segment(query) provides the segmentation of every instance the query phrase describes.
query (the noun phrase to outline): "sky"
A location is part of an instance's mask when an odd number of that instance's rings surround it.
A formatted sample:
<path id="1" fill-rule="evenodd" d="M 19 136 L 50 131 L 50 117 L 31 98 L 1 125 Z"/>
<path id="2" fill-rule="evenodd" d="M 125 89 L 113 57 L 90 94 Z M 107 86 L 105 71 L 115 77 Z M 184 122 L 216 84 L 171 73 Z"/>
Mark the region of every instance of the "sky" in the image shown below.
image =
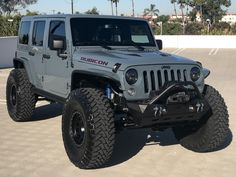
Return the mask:
<path id="1" fill-rule="evenodd" d="M 71 0 L 38 0 L 37 4 L 31 5 L 26 8 L 27 9 L 31 11 L 37 11 L 41 13 L 43 13 L 52 14 L 54 9 L 56 13 L 57 12 L 66 13 L 70 13 L 71 11 L 71 6 L 70 4 Z M 103 15 L 110 15 L 111 13 L 111 8 L 110 1 L 106 0 L 74 0 L 74 6 L 75 12 L 78 11 L 81 13 L 93 8 L 93 7 L 97 7 L 98 11 Z M 156 4 L 158 9 L 159 9 L 161 16 L 162 14 L 169 15 L 174 14 L 173 7 L 173 6 L 170 2 L 170 0 L 135 0 L 135 13 L 136 15 L 140 15 L 142 14 L 144 9 L 150 7 L 150 4 Z M 120 14 L 131 15 L 132 11 L 132 7 L 131 0 L 120 0 L 120 2 L 118 5 L 118 13 Z M 236 0 L 231 0 L 232 4 L 230 8 L 228 9 L 228 13 L 235 13 L 236 15 Z M 179 15 L 181 13 L 179 9 L 178 10 Z"/>

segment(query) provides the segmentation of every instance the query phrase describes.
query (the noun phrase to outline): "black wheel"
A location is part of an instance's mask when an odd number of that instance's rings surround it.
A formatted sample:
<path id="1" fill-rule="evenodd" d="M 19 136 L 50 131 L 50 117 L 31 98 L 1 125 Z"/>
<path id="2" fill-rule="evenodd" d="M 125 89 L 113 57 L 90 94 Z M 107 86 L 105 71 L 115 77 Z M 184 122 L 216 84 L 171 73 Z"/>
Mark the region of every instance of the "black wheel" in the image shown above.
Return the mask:
<path id="1" fill-rule="evenodd" d="M 62 119 L 62 132 L 65 149 L 69 158 L 74 165 L 80 168 L 85 169 L 89 169 L 102 167 L 110 158 L 112 154 L 113 150 L 115 136 L 114 117 L 109 101 L 100 90 L 93 88 L 83 88 L 72 91 L 68 100 L 65 106 Z"/>
<path id="2" fill-rule="evenodd" d="M 36 101 L 36 97 L 32 91 L 32 86 L 28 79 L 26 72 L 24 69 L 15 69 L 13 70 L 12 70 L 8 78 L 6 89 L 6 96 L 8 112 L 11 118 L 15 121 L 26 121 L 31 120 L 32 115 L 35 108 Z"/>
<path id="3" fill-rule="evenodd" d="M 222 146 L 224 145 L 230 132 L 229 129 L 229 122 L 228 117 L 229 117 L 226 104 L 225 104 L 224 100 L 217 90 L 210 86 L 206 86 L 205 88 L 204 95 L 205 99 L 207 100 L 210 105 L 212 109 L 212 114 L 211 116 L 206 118 L 200 123 L 194 126 L 184 127 L 177 127 L 173 128 L 173 130 L 177 139 L 180 140 L 180 144 L 188 149 L 198 152 L 210 152 L 218 149 Z"/>

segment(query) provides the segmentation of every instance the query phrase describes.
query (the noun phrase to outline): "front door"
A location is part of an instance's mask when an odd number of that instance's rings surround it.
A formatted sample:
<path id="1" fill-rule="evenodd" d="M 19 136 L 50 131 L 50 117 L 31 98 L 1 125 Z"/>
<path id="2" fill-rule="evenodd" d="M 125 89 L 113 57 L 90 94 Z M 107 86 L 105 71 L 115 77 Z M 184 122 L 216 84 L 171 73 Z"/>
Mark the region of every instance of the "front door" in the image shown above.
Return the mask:
<path id="1" fill-rule="evenodd" d="M 59 56 L 59 51 L 51 48 L 52 43 L 54 39 L 65 39 L 64 41 L 66 41 L 66 33 L 65 23 L 64 19 L 56 19 L 54 20 L 50 20 L 49 22 L 49 26 L 48 43 L 46 49 L 46 51 L 44 57 L 45 68 L 44 81 L 44 90 L 55 95 L 59 96 L 64 98 L 67 97 L 69 90 L 68 81 L 70 78 L 69 70 L 68 65 L 69 57 L 65 58 Z M 61 54 L 61 52 L 66 53 L 68 49 L 67 48 L 69 47 L 65 47 L 64 51 L 60 51 Z M 67 46 L 66 43 L 65 46 Z"/>

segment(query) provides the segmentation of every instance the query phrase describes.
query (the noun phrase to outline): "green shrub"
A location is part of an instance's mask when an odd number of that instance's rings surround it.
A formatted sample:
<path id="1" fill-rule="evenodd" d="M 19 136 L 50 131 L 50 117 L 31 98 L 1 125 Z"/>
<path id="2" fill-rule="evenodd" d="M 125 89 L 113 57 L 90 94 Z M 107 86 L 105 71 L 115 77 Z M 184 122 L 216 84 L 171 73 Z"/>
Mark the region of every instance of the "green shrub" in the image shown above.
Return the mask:
<path id="1" fill-rule="evenodd" d="M 190 23 L 186 25 L 185 30 L 185 34 L 188 35 L 201 35 L 203 30 L 204 30 L 204 28 L 203 24 L 199 23 Z"/>

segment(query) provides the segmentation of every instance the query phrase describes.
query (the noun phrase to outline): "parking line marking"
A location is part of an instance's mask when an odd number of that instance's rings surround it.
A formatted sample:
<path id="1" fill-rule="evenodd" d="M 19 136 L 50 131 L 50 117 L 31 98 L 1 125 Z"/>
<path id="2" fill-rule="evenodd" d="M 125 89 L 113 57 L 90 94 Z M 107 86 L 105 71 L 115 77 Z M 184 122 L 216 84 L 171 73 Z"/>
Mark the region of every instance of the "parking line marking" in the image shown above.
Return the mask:
<path id="1" fill-rule="evenodd" d="M 214 53 L 213 55 L 216 55 L 218 53 L 219 49 L 220 48 L 217 48 Z"/>
<path id="2" fill-rule="evenodd" d="M 213 55 L 211 54 L 213 53 L 215 49 L 214 48 L 210 50 L 212 51 L 209 52 L 209 55 Z"/>
<path id="3" fill-rule="evenodd" d="M 211 49 L 211 51 L 209 53 L 210 56 L 213 56 L 217 54 L 219 50 L 219 48 L 215 48 Z"/>
<path id="4" fill-rule="evenodd" d="M 180 54 L 181 53 L 185 50 L 186 50 L 186 48 L 182 48 L 180 51 L 176 52 L 176 54 Z"/>
<path id="5" fill-rule="evenodd" d="M 175 54 L 176 54 L 184 48 L 179 48 L 177 49 L 170 53 Z"/>
<path id="6" fill-rule="evenodd" d="M 181 49 L 179 48 L 177 49 L 170 53 L 174 54 Z"/>

